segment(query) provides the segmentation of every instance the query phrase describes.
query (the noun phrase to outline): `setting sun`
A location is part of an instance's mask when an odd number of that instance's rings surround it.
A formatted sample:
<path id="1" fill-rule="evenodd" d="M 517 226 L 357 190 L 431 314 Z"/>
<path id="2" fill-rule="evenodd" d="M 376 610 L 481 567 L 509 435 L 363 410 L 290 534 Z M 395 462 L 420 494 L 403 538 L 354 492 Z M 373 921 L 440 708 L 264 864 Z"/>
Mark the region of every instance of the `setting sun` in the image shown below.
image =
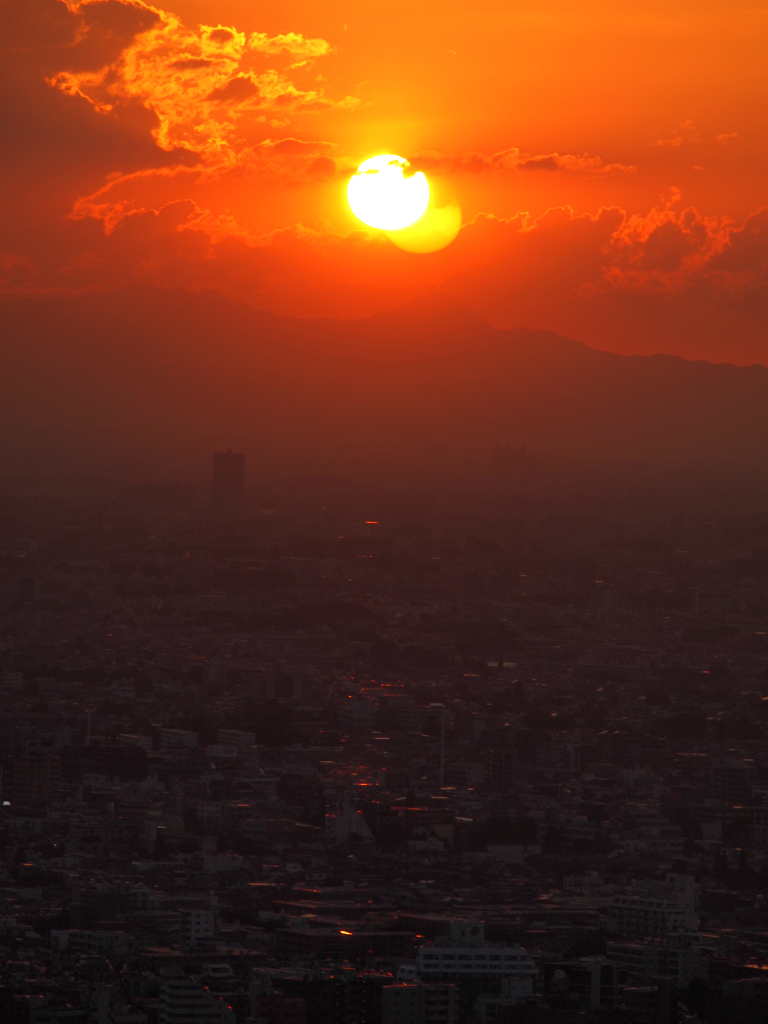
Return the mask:
<path id="1" fill-rule="evenodd" d="M 403 158 L 390 153 L 373 157 L 363 162 L 349 182 L 347 192 L 349 205 L 356 217 L 371 227 L 388 231 L 398 230 L 411 226 L 424 214 L 429 203 L 429 185 L 422 171 L 406 177 L 404 171 L 411 165 Z"/>

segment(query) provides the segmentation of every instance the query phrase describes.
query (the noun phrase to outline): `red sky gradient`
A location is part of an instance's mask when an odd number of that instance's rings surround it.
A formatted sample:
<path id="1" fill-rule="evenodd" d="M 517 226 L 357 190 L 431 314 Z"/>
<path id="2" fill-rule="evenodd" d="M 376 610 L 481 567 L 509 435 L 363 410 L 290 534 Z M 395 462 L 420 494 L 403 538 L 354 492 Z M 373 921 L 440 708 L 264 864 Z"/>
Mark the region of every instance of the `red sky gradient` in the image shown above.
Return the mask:
<path id="1" fill-rule="evenodd" d="M 107 288 L 131 280 L 193 288 L 212 288 L 266 310 L 300 316 L 356 317 L 401 304 L 440 287 L 499 326 L 547 328 L 612 352 L 666 352 L 718 361 L 768 363 L 768 150 L 765 54 L 768 50 L 768 4 L 712 0 L 496 2 L 285 0 L 170 0 L 162 9 L 134 0 L 0 0 L 0 80 L 3 134 L 0 288 L 5 296 Z M 461 203 L 464 225 L 453 245 L 429 256 L 402 252 L 380 233 L 362 230 L 345 205 L 345 181 L 363 159 L 381 151 L 401 154 L 426 173 L 437 195 Z"/>

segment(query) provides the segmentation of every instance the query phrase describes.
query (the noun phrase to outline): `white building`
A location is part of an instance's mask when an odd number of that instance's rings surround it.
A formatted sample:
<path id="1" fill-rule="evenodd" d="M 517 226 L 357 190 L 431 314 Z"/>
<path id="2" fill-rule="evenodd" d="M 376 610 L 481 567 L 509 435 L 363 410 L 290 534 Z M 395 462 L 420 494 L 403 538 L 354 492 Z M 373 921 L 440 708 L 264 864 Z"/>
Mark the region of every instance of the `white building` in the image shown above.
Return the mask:
<path id="1" fill-rule="evenodd" d="M 699 921 L 695 911 L 695 882 L 692 875 L 670 875 L 667 882 L 651 887 L 646 883 L 644 887 L 634 885 L 635 893 L 618 895 L 613 898 L 609 914 L 609 929 L 628 939 L 642 939 L 655 936 L 662 937 L 675 932 L 698 932 Z"/>
<path id="2" fill-rule="evenodd" d="M 453 921 L 450 926 L 449 939 L 445 944 L 420 947 L 417 954 L 416 973 L 424 981 L 441 976 L 454 976 L 483 975 L 496 978 L 511 977 L 530 980 L 532 992 L 538 969 L 526 950 L 519 946 L 505 946 L 486 943 L 484 933 L 484 923 L 480 921 Z"/>
<path id="3" fill-rule="evenodd" d="M 606 947 L 609 958 L 626 970 L 628 983 L 632 985 L 648 985 L 654 977 L 663 976 L 671 978 L 677 988 L 684 988 L 695 978 L 706 980 L 708 976 L 708 964 L 702 950 L 700 936 L 696 934 L 677 933 L 666 937 L 633 942 L 609 942 Z"/>
<path id="4" fill-rule="evenodd" d="M 119 948 L 128 948 L 128 937 L 124 931 L 95 931 L 80 929 L 67 929 L 63 930 L 50 930 L 51 944 L 52 949 L 97 954 L 111 952 Z"/>
<path id="5" fill-rule="evenodd" d="M 160 995 L 158 1011 L 158 1024 L 235 1024 L 235 1013 L 223 1000 L 218 999 L 206 988 L 191 978 L 182 977 L 164 979 L 160 986 Z"/>
<path id="6" fill-rule="evenodd" d="M 234 746 L 237 750 L 237 756 L 241 756 L 246 753 L 249 749 L 255 745 L 255 736 L 253 733 L 235 729 L 225 729 L 219 728 L 217 731 L 217 744 L 225 747 Z"/>
<path id="7" fill-rule="evenodd" d="M 160 751 L 164 753 L 174 751 L 194 749 L 198 746 L 198 736 L 197 732 L 187 730 L 164 728 L 160 730 Z"/>
<path id="8" fill-rule="evenodd" d="M 521 977 L 511 976 L 502 980 L 500 993 L 480 993 L 475 1002 L 475 1014 L 481 1024 L 492 1024 L 501 1018 L 507 1008 L 533 1001 L 535 995 L 533 979 L 529 977 Z"/>

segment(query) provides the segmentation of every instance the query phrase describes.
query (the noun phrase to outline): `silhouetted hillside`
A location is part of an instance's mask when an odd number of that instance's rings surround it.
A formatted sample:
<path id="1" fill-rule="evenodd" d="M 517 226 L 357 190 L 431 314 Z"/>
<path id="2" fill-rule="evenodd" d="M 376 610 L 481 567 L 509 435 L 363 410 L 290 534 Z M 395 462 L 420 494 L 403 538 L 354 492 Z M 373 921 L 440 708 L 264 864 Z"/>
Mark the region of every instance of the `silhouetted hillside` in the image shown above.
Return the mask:
<path id="1" fill-rule="evenodd" d="M 7 302 L 0 306 L 2 469 L 51 469 L 137 460 L 143 465 L 195 458 L 222 444 L 266 452 L 323 458 L 373 452 L 407 453 L 437 440 L 449 449 L 524 443 L 542 453 L 598 458 L 762 462 L 768 455 L 768 369 L 686 361 L 673 356 L 629 357 L 598 351 L 545 331 L 496 330 L 467 309 L 440 298 L 359 321 L 303 320 L 276 317 L 218 295 L 135 286 L 110 293 Z"/>

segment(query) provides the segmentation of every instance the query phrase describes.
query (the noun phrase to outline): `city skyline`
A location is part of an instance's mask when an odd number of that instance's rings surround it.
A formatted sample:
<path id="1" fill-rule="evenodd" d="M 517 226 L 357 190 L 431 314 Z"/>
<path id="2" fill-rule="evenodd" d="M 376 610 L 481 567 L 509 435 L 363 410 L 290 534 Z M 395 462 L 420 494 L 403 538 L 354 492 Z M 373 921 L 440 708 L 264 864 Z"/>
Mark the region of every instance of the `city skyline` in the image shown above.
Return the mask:
<path id="1" fill-rule="evenodd" d="M 0 0 L 0 938 L 1 1024 L 766 1024 L 768 1011 L 768 136 L 768 1 L 698 0 L 390 0 Z"/>

